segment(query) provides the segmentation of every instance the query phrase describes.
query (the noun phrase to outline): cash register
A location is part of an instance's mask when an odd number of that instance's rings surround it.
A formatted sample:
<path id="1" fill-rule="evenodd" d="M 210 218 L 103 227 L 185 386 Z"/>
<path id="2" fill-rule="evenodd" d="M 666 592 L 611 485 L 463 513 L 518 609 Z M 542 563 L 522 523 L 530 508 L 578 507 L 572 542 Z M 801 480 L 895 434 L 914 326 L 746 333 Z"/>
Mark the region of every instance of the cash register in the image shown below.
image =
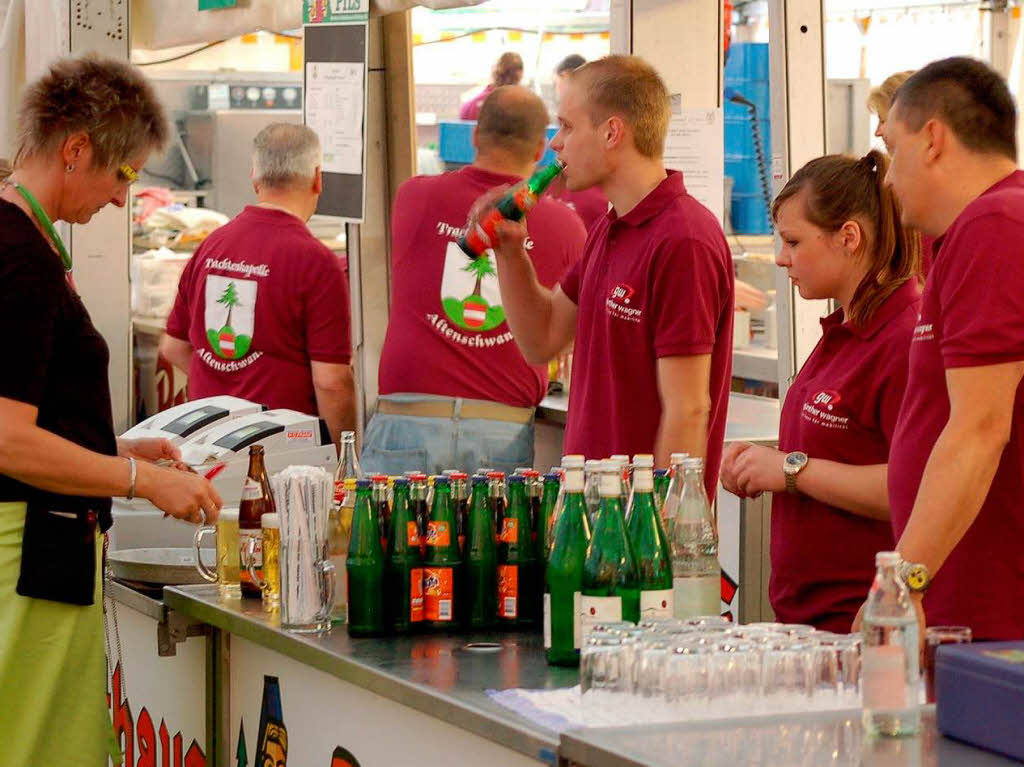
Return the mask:
<path id="1" fill-rule="evenodd" d="M 332 474 L 337 464 L 337 454 L 325 422 L 318 417 L 284 409 L 257 412 L 225 419 L 183 441 L 180 445 L 182 460 L 198 473 L 210 479 L 221 496 L 225 507 L 237 507 L 248 468 L 249 446 L 257 444 L 264 446 L 266 467 L 269 474 L 274 474 L 291 465 L 321 466 Z M 145 499 L 115 499 L 113 506 L 114 525 L 111 531 L 111 550 L 157 547 L 190 547 L 195 525 L 168 518 Z"/>
<path id="2" fill-rule="evenodd" d="M 169 408 L 137 424 L 122 435 L 124 439 L 167 438 L 173 445 L 180 445 L 188 439 L 199 437 L 208 430 L 228 419 L 261 412 L 267 408 L 263 406 L 237 397 L 222 395 L 195 400 Z"/>

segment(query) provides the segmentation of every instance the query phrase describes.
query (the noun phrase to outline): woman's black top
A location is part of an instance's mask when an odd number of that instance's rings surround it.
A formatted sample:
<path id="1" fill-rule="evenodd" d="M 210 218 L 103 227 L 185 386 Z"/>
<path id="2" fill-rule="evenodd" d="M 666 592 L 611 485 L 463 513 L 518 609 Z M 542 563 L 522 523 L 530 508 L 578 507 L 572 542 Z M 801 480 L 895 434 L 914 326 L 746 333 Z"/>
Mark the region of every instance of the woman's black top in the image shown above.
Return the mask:
<path id="1" fill-rule="evenodd" d="M 4 339 L 3 363 L 0 367 L 0 396 L 38 407 L 37 426 L 93 451 L 108 455 L 117 455 L 107 371 L 109 359 L 108 346 L 93 324 L 83 303 L 66 280 L 61 260 L 25 213 L 13 204 L 0 199 L 0 334 Z M 0 473 L 0 502 L 40 500 L 59 507 L 61 496 L 40 491 Z M 97 512 L 101 529 L 107 529 L 111 523 L 109 499 L 91 499 L 89 506 Z"/>

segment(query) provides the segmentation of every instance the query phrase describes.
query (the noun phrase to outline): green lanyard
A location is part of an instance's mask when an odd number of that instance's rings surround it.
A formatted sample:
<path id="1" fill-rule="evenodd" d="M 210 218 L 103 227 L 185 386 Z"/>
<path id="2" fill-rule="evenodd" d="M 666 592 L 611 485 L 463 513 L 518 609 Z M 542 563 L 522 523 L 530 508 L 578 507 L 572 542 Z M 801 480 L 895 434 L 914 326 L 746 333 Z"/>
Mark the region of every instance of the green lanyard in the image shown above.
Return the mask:
<path id="1" fill-rule="evenodd" d="M 18 183 L 13 183 L 14 188 L 19 192 L 29 205 L 35 216 L 61 257 L 66 272 L 70 273 L 72 269 L 72 259 L 49 217 L 35 198 L 27 189 Z"/>

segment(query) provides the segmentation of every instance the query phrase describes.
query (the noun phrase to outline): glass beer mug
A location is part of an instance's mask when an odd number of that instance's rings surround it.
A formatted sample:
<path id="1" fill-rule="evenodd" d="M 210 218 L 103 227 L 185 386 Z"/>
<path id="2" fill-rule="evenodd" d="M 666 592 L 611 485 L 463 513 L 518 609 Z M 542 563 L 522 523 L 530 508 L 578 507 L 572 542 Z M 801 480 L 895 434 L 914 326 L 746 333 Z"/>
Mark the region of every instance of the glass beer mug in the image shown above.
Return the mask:
<path id="1" fill-rule="evenodd" d="M 261 577 L 255 566 L 253 551 L 255 547 L 255 540 L 250 538 L 243 553 L 244 565 L 253 581 L 261 589 L 263 610 L 276 613 L 280 606 L 280 529 L 279 514 L 269 513 L 261 516 L 262 550 L 263 564 Z"/>
<path id="2" fill-rule="evenodd" d="M 209 582 L 218 584 L 219 595 L 223 599 L 240 599 L 240 563 L 238 554 L 239 540 L 239 514 L 238 509 L 223 508 L 220 513 L 217 523 L 213 526 L 202 526 L 197 529 L 194 536 L 194 544 L 197 569 L 202 577 Z M 202 560 L 200 546 L 204 535 L 216 533 L 216 569 L 212 572 Z"/>

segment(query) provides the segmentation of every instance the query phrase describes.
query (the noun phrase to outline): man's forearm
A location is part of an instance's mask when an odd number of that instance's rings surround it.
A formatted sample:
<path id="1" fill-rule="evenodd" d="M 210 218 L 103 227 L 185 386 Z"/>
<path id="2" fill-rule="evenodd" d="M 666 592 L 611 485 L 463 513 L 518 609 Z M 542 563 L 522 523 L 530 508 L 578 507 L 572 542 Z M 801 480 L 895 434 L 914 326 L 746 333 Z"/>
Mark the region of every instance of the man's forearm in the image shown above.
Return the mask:
<path id="1" fill-rule="evenodd" d="M 316 397 L 319 415 L 326 423 L 332 440 L 336 445 L 340 444 L 340 435 L 342 431 L 355 430 L 356 417 L 354 391 L 350 388 L 315 388 Z"/>
<path id="2" fill-rule="evenodd" d="M 524 251 L 520 256 L 506 257 L 496 256 L 499 287 L 507 323 L 525 359 L 532 364 L 543 364 L 559 352 L 549 348 L 553 292 L 540 284 L 531 261 Z"/>
<path id="3" fill-rule="evenodd" d="M 987 429 L 960 429 L 951 421 L 944 429 L 935 444 L 926 465 L 910 519 L 897 545 L 897 549 L 906 560 L 926 565 L 934 576 L 977 517 L 991 486 L 1005 443 L 1001 435 Z"/>
<path id="4" fill-rule="evenodd" d="M 671 453 L 683 452 L 695 457 L 705 457 L 707 449 L 708 419 L 707 411 L 694 412 L 687 414 L 676 414 L 663 412 L 656 439 L 655 452 L 655 466 L 669 467 Z"/>

